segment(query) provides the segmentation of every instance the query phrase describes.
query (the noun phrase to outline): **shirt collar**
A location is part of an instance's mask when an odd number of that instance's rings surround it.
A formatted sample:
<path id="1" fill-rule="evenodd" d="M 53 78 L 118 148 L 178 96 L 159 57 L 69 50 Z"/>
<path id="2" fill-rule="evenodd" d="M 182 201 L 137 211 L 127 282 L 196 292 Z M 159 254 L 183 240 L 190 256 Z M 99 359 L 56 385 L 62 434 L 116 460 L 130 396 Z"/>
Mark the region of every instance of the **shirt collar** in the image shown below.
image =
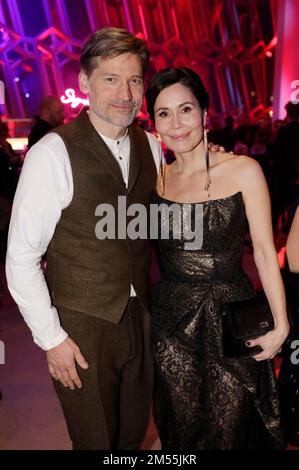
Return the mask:
<path id="1" fill-rule="evenodd" d="M 109 147 L 110 148 L 116 149 L 120 149 L 125 142 L 127 141 L 128 137 L 128 130 L 127 128 L 125 134 L 121 137 L 117 139 L 113 139 L 104 135 L 103 136 L 100 132 L 99 134 L 104 141 Z"/>
<path id="2" fill-rule="evenodd" d="M 100 136 L 108 146 L 110 149 L 112 148 L 117 150 L 121 148 L 125 141 L 126 143 L 128 136 L 128 128 L 127 128 L 125 133 L 123 136 L 118 139 L 113 139 L 108 137 L 104 135 L 99 132 L 98 133 Z M 89 108 L 87 111 L 87 114 L 89 114 Z"/>

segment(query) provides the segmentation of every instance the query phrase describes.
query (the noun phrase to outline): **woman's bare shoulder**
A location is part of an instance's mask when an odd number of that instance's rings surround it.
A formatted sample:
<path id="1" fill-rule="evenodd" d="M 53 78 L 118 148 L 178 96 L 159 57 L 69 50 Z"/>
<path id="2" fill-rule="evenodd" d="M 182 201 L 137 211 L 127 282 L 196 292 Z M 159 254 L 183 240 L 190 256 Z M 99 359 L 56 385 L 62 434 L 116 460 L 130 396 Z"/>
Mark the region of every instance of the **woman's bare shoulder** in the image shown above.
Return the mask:
<path id="1" fill-rule="evenodd" d="M 214 160 L 216 164 L 224 163 L 228 170 L 231 171 L 237 172 L 241 174 L 246 173 L 259 173 L 262 171 L 260 165 L 256 160 L 251 157 L 243 155 L 237 155 L 230 153 L 223 153 L 217 152 L 217 155 L 215 155 L 215 160 Z"/>

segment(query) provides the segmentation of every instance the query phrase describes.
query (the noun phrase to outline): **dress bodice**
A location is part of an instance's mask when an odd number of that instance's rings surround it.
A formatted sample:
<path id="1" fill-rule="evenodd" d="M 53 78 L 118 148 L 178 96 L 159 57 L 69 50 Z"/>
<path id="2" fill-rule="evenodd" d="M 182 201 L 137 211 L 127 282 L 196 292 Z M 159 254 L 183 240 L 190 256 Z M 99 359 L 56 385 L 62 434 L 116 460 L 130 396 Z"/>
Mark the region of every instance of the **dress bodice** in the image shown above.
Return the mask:
<path id="1" fill-rule="evenodd" d="M 251 298 L 256 293 L 241 266 L 244 236 L 247 228 L 247 219 L 242 194 L 238 192 L 228 197 L 189 205 L 190 218 L 185 217 L 188 205 L 176 203 L 176 209 L 182 217 L 177 217 L 175 212 L 162 211 L 158 227 L 159 254 L 162 271 L 161 279 L 153 289 L 151 307 L 151 339 L 156 375 L 156 389 L 154 403 L 154 414 L 161 438 L 163 449 L 238 449 L 281 448 L 282 439 L 279 421 L 279 409 L 273 369 L 270 361 L 258 362 L 251 358 L 226 358 L 223 352 L 223 338 L 222 321 L 223 305 L 227 302 Z M 152 203 L 169 208 L 174 203 L 155 194 Z M 194 248 L 187 246 L 192 231 L 200 232 L 202 227 L 202 241 L 199 236 Z M 168 239 L 161 237 L 168 233 Z M 181 224 L 176 223 L 181 218 Z"/>
<path id="2" fill-rule="evenodd" d="M 227 197 L 198 203 L 185 204 L 173 202 L 163 198 L 156 193 L 152 202 L 160 206 L 164 205 L 168 210 L 162 211 L 160 216 L 158 238 L 161 266 L 163 276 L 181 282 L 202 283 L 232 281 L 240 274 L 243 249 L 244 236 L 247 224 L 245 209 L 241 191 Z M 190 240 L 190 233 L 196 231 L 199 238 L 198 230 L 202 232 L 202 244 L 194 243 L 188 247 Z M 169 209 L 174 203 L 180 214 L 181 225 L 177 225 L 177 215 L 169 214 Z M 166 226 L 169 231 L 169 239 L 163 239 L 161 235 Z"/>

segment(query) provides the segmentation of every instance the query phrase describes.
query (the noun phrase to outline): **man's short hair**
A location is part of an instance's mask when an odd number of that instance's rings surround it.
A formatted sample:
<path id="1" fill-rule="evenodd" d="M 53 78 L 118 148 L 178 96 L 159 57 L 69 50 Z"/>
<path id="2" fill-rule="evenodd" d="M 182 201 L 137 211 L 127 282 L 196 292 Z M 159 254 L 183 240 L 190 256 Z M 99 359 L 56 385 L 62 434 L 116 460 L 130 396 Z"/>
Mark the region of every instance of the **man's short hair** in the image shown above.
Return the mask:
<path id="1" fill-rule="evenodd" d="M 145 73 L 149 59 L 149 52 L 146 44 L 144 40 L 136 36 L 125 29 L 106 27 L 108 28 L 103 28 L 93 33 L 83 47 L 81 52 L 80 61 L 81 70 L 89 77 L 93 71 L 98 66 L 97 57 L 112 58 L 125 53 L 132 53 L 138 55 L 140 58 L 144 74 Z"/>

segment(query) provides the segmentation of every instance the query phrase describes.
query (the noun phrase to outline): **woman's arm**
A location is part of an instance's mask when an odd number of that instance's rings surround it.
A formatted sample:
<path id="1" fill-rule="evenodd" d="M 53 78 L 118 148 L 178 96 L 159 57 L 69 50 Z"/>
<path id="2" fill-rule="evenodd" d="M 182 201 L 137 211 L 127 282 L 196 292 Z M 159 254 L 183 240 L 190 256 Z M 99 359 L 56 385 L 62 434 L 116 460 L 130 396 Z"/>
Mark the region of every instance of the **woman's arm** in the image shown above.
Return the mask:
<path id="1" fill-rule="evenodd" d="M 273 358 L 279 351 L 289 332 L 289 325 L 286 310 L 286 304 L 284 288 L 280 273 L 277 255 L 274 247 L 271 214 L 271 207 L 268 189 L 263 173 L 258 163 L 253 159 L 246 157 L 240 157 L 237 173 L 243 195 L 254 251 L 254 258 L 265 293 L 269 302 L 274 319 L 275 326 L 274 330 L 261 337 L 250 341 L 250 347 L 260 345 L 264 351 L 254 356 L 257 361 Z"/>
<path id="2" fill-rule="evenodd" d="M 286 246 L 286 250 L 289 267 L 291 272 L 299 273 L 299 205 L 296 210 L 295 214 L 290 231 L 288 237 Z"/>

